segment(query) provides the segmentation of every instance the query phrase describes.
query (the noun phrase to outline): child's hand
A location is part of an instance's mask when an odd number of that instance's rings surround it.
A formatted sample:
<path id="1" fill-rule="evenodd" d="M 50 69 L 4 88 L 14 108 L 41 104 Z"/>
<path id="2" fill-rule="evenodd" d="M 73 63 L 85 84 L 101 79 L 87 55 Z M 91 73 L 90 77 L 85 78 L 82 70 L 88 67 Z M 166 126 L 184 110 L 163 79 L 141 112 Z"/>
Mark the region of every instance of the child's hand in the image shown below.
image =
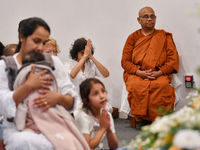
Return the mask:
<path id="1" fill-rule="evenodd" d="M 91 54 L 92 48 L 92 42 L 89 38 L 85 47 L 84 56 L 84 57 L 91 58 L 89 57 L 93 54 Z"/>
<path id="2" fill-rule="evenodd" d="M 106 109 L 104 108 L 103 108 L 100 118 L 99 117 L 100 128 L 103 128 L 107 131 L 111 130 L 110 129 L 110 117 Z"/>

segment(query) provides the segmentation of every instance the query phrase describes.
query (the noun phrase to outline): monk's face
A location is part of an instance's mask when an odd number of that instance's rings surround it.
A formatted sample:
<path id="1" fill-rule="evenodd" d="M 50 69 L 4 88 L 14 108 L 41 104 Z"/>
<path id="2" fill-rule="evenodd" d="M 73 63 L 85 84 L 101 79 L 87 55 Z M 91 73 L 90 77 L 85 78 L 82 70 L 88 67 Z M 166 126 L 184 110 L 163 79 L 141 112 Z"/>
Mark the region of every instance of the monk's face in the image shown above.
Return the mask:
<path id="1" fill-rule="evenodd" d="M 142 29 L 148 30 L 150 29 L 154 29 L 156 21 L 156 17 L 153 9 L 149 7 L 148 7 L 141 9 L 139 13 L 139 17 L 137 19 L 139 23 L 140 24 L 141 24 Z"/>

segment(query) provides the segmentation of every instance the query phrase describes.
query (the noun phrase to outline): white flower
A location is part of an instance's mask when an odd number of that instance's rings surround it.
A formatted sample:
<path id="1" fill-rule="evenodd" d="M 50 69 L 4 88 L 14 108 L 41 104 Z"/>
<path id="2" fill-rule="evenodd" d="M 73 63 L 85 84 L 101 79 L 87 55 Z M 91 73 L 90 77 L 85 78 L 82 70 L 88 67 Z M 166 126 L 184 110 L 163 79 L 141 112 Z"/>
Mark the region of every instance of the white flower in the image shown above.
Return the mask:
<path id="1" fill-rule="evenodd" d="M 192 95 L 192 93 L 189 93 L 186 97 L 186 99 L 189 99 Z"/>
<path id="2" fill-rule="evenodd" d="M 162 117 L 160 120 L 160 118 L 155 120 L 150 127 L 150 131 L 153 133 L 157 133 L 162 131 L 163 132 L 169 132 L 170 130 L 169 126 L 167 124 L 168 120 L 169 122 L 168 116 L 166 116 Z"/>
<path id="3" fill-rule="evenodd" d="M 186 129 L 185 130 L 181 130 L 176 133 L 173 140 L 173 144 L 181 148 L 190 149 L 200 148 L 200 135 L 199 131 Z"/>

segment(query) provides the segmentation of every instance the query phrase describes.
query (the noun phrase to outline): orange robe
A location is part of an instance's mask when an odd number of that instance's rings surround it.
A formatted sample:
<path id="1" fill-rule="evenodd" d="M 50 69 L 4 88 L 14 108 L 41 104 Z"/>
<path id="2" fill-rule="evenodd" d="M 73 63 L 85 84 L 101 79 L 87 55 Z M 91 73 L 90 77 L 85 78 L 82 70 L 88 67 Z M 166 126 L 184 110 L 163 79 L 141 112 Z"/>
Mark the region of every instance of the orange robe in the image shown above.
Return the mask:
<path id="1" fill-rule="evenodd" d="M 122 67 L 124 70 L 124 75 L 123 75 L 126 86 L 127 91 L 129 92 L 128 97 L 129 104 L 131 109 L 131 113 L 135 116 L 136 121 L 147 120 L 154 121 L 155 117 L 159 115 L 154 111 L 161 106 L 167 108 L 169 107 L 173 109 L 174 105 L 175 97 L 175 89 L 170 85 L 172 78 L 172 73 L 178 72 L 179 64 L 179 58 L 177 50 L 172 38 L 172 34 L 167 32 L 163 30 L 155 30 L 155 32 L 150 35 L 146 36 L 143 35 L 140 29 L 131 34 L 128 38 L 125 44 L 123 51 L 121 63 Z M 160 70 L 165 74 L 161 76 L 154 80 L 145 80 L 140 77 L 135 75 L 135 73 L 138 69 L 143 70 L 147 70 L 152 69 L 153 71 Z"/>

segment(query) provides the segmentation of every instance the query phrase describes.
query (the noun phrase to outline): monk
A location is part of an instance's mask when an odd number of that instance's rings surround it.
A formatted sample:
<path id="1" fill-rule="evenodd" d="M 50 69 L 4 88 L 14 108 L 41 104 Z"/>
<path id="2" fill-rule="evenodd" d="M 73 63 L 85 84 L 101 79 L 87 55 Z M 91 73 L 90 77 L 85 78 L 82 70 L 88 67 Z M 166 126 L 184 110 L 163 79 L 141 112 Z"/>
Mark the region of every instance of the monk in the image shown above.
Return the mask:
<path id="1" fill-rule="evenodd" d="M 146 121 L 151 123 L 159 114 L 155 110 L 162 106 L 167 110 L 174 107 L 175 97 L 175 89 L 170 85 L 172 80 L 172 73 L 177 73 L 179 68 L 179 58 L 177 50 L 175 45 L 173 41 L 172 34 L 163 30 L 159 30 L 155 29 L 156 17 L 154 10 L 150 7 L 143 7 L 139 12 L 139 16 L 137 19 L 140 25 L 141 25 L 141 29 L 137 30 L 128 37 L 124 47 L 121 62 L 122 67 L 124 70 L 123 78 L 126 86 L 126 90 L 129 92 L 128 97 L 129 104 L 131 109 L 131 115 L 132 113 L 137 121 Z"/>

